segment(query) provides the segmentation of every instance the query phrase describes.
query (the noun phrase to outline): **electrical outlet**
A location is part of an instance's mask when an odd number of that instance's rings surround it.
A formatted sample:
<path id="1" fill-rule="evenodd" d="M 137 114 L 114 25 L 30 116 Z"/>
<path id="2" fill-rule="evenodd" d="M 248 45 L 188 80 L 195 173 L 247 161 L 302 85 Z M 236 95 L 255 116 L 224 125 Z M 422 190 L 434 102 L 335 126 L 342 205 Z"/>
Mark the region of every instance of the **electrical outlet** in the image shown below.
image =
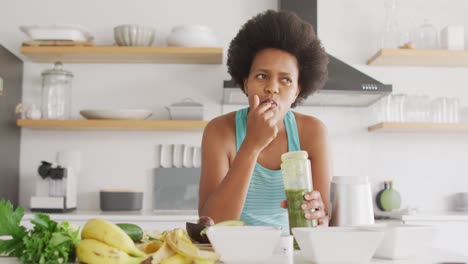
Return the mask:
<path id="1" fill-rule="evenodd" d="M 0 96 L 4 95 L 3 94 L 3 80 L 0 76 Z"/>

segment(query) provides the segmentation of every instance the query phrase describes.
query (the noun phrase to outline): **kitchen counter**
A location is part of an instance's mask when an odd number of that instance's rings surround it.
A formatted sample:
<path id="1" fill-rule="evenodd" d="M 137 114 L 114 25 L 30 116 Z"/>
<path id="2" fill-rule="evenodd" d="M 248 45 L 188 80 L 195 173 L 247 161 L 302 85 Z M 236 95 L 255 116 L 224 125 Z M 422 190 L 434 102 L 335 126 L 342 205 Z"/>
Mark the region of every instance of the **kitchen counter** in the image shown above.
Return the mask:
<path id="1" fill-rule="evenodd" d="M 457 256 L 441 250 L 435 249 L 429 250 L 430 255 L 423 257 L 419 259 L 397 260 L 389 260 L 373 258 L 368 264 L 423 264 L 460 263 L 468 263 L 468 257 Z M 275 256 L 270 260 L 264 263 L 273 264 L 304 264 L 311 263 L 304 260 L 299 251 L 295 250 L 293 258 L 286 256 Z M 17 264 L 21 262 L 16 258 L 4 257 L 0 257 L 0 264 Z"/>
<path id="2" fill-rule="evenodd" d="M 198 221 L 198 216 L 197 212 L 191 211 L 117 211 L 84 210 L 75 210 L 75 211 L 63 213 L 47 213 L 53 220 L 64 221 L 86 221 L 92 218 L 99 217 L 111 221 Z M 26 211 L 23 220 L 31 220 L 36 212 Z"/>

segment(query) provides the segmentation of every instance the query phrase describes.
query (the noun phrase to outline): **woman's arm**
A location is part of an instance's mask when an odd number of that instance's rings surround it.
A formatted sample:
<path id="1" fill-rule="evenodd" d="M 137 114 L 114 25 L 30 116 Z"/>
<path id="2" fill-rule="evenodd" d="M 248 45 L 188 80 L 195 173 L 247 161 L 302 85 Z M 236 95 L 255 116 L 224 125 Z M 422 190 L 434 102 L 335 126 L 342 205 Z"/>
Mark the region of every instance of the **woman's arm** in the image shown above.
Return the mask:
<path id="1" fill-rule="evenodd" d="M 199 194 L 199 215 L 209 216 L 216 222 L 232 219 L 238 219 L 242 211 L 251 177 L 259 152 L 244 142 L 235 157 L 230 168 L 229 153 L 230 144 L 234 144 L 235 149 L 235 133 L 232 140 L 232 132 L 228 131 L 229 123 L 226 119 L 217 118 L 210 122 L 205 129 L 202 142 L 202 165 Z"/>

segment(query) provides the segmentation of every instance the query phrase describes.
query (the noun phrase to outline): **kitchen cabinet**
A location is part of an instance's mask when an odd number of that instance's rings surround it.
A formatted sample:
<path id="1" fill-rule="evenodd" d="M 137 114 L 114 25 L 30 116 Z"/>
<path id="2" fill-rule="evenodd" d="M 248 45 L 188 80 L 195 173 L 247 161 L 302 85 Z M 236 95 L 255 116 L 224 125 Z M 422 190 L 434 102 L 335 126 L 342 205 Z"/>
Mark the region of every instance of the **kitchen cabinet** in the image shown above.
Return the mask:
<path id="1" fill-rule="evenodd" d="M 368 127 L 368 132 L 468 132 L 468 124 L 454 123 L 424 123 L 410 122 L 406 123 L 392 122 L 383 122 Z"/>
<path id="2" fill-rule="evenodd" d="M 384 66 L 408 66 L 431 67 L 468 67 L 468 50 L 434 50 L 412 49 L 381 49 L 367 61 L 367 65 Z"/>
<path id="3" fill-rule="evenodd" d="M 25 128 L 50 130 L 54 129 L 59 130 L 78 130 L 82 129 L 91 130 L 195 130 L 203 129 L 209 121 L 189 120 L 42 120 L 18 119 L 16 124 L 20 127 Z"/>
<path id="4" fill-rule="evenodd" d="M 59 61 L 66 63 L 148 63 L 171 64 L 221 64 L 223 52 L 222 48 L 168 47 L 156 47 L 158 46 L 142 47 L 112 46 L 30 46 L 21 46 L 21 53 L 34 62 L 41 63 L 52 63 Z"/>

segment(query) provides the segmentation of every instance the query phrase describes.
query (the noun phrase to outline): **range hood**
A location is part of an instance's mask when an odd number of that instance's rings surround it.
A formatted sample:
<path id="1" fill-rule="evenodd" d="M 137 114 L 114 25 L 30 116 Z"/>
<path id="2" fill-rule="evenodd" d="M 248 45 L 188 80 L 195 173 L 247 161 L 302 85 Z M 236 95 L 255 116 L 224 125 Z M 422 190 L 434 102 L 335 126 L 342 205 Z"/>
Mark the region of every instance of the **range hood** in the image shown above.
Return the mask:
<path id="1" fill-rule="evenodd" d="M 328 80 L 323 88 L 307 98 L 301 105 L 318 106 L 352 106 L 363 107 L 368 106 L 392 92 L 392 86 L 384 84 L 367 75 L 329 54 Z M 279 0 L 279 9 L 293 11 L 302 18 L 312 24 L 317 33 L 317 0 Z M 234 85 L 233 81 L 225 81 L 223 91 L 223 100 L 225 104 L 247 104 L 248 102 L 246 97 L 242 90 Z"/>

